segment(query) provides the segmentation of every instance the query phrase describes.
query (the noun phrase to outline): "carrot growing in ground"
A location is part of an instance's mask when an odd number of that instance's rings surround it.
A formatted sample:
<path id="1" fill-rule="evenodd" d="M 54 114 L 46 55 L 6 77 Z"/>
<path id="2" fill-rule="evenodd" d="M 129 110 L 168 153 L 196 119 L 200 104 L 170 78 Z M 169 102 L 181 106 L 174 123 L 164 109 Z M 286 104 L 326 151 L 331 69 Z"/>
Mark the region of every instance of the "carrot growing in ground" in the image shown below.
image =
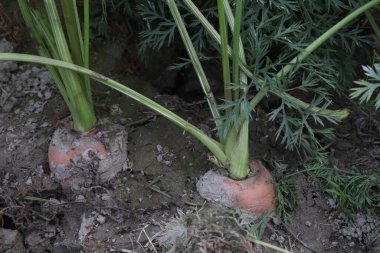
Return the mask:
<path id="1" fill-rule="evenodd" d="M 57 129 L 54 133 L 49 148 L 48 156 L 50 168 L 54 176 L 65 188 L 77 190 L 83 186 L 88 185 L 95 181 L 105 182 L 109 180 L 121 170 L 126 159 L 126 132 L 122 127 L 105 123 L 98 124 L 94 111 L 91 92 L 90 79 L 88 75 L 81 75 L 73 71 L 54 66 L 46 65 L 61 94 L 71 115 L 71 120 L 64 120 L 65 124 Z M 23 18 L 37 45 L 38 52 L 42 56 L 78 65 L 85 68 L 89 68 L 89 0 L 83 0 L 83 33 L 81 26 L 76 0 L 61 0 L 60 2 L 66 33 L 61 21 L 56 2 L 52 0 L 45 0 L 39 5 L 32 5 L 26 0 L 18 0 L 19 5 Z M 101 134 L 109 136 L 111 142 L 117 139 L 121 144 L 120 149 L 115 144 L 111 145 L 105 144 L 95 136 Z M 95 170 L 96 178 L 89 178 L 89 170 Z M 97 158 L 101 161 L 94 167 L 93 158 Z M 77 164 L 81 164 L 81 171 L 75 168 Z M 117 137 L 117 132 L 123 133 Z"/>
<path id="2" fill-rule="evenodd" d="M 244 0 L 236 0 L 234 15 L 228 1 L 218 0 L 219 33 L 207 20 L 191 0 L 183 0 L 186 6 L 196 17 L 213 38 L 220 44 L 220 49 L 224 87 L 224 101 L 223 105 L 217 105 L 210 89 L 205 75 L 185 25 L 174 0 L 167 0 L 168 4 L 192 63 L 197 73 L 210 107 L 216 125 L 218 140 L 221 145 L 225 155 L 225 161 L 217 160 L 222 167 L 227 167 L 230 178 L 225 177 L 211 171 L 204 175 L 197 184 L 198 191 L 204 198 L 221 203 L 228 206 L 237 207 L 258 215 L 275 210 L 275 188 L 271 174 L 259 161 L 250 160 L 248 144 L 249 135 L 250 113 L 260 101 L 270 91 L 279 96 L 284 100 L 292 100 L 296 107 L 311 110 L 324 116 L 329 115 L 331 121 L 338 121 L 344 119 L 348 114 L 347 110 L 331 111 L 325 108 L 321 109 L 311 104 L 307 104 L 281 91 L 264 84 L 264 79 L 253 75 L 246 65 L 245 54 L 240 33 Z M 300 62 L 340 28 L 335 27 L 312 44 L 281 70 L 272 78 L 272 82 L 277 82 L 287 75 L 296 63 Z M 257 86 L 258 93 L 249 102 L 247 95 L 253 81 Z M 229 46 L 229 29 L 232 34 L 232 47 Z M 254 176 L 246 179 L 251 170 Z"/>
<path id="3" fill-rule="evenodd" d="M 141 103 L 160 114 L 196 137 L 212 152 L 216 164 L 228 168 L 232 179 L 244 179 L 248 174 L 250 166 L 259 175 L 254 183 L 244 183 L 225 178 L 219 181 L 212 175 L 213 181 L 221 185 L 218 191 L 212 192 L 217 196 L 224 190 L 231 195 L 222 200 L 229 204 L 244 208 L 256 214 L 269 211 L 273 208 L 273 185 L 268 187 L 268 194 L 260 194 L 267 205 L 256 205 L 255 201 L 240 205 L 240 199 L 246 199 L 238 192 L 251 192 L 249 185 L 259 185 L 258 181 L 270 184 L 270 177 L 265 168 L 257 162 L 249 161 L 247 140 L 248 136 L 249 112 L 269 93 L 275 94 L 285 100 L 290 100 L 294 104 L 308 112 L 316 114 L 333 122 L 342 121 L 348 114 L 348 110 L 339 110 L 333 111 L 326 108 L 326 106 L 317 107 L 315 103 L 308 104 L 290 95 L 283 91 L 279 91 L 268 85 L 262 85 L 252 100 L 246 101 L 243 96 L 248 87 L 243 86 L 247 83 L 246 78 L 260 84 L 264 83 L 262 79 L 253 75 L 249 69 L 244 63 L 243 51 L 238 37 L 239 21 L 242 0 L 236 3 L 235 18 L 231 13 L 228 1 L 218 1 L 218 7 L 225 12 L 233 32 L 233 38 L 232 51 L 226 44 L 226 32 L 221 29 L 221 35 L 208 22 L 190 0 L 183 1 L 199 19 L 216 41 L 221 44 L 224 39 L 221 51 L 224 56 L 222 61 L 227 62 L 227 54 L 232 58 L 232 79 L 239 83 L 231 85 L 231 95 L 226 91 L 227 97 L 234 101 L 238 101 L 234 107 L 225 106 L 221 109 L 216 103 L 212 93 L 207 86 L 207 81 L 187 34 L 182 20 L 174 0 L 168 0 L 171 11 L 175 18 L 193 64 L 200 78 L 218 130 L 217 139 L 213 139 L 206 135 L 201 130 L 159 104 L 123 85 L 98 73 L 74 64 L 44 57 L 18 54 L 0 54 L 0 60 L 9 60 L 31 62 L 49 65 L 71 70 L 81 73 L 118 91 Z M 338 31 L 361 14 L 380 3 L 380 0 L 373 0 L 351 13 L 323 34 L 302 51 L 287 65 L 280 70 L 273 80 L 286 76 L 295 64 L 301 62 Z M 238 112 L 238 117 L 224 117 L 230 111 Z M 226 83 L 228 68 L 224 67 Z M 230 88 L 226 84 L 226 89 Z"/>

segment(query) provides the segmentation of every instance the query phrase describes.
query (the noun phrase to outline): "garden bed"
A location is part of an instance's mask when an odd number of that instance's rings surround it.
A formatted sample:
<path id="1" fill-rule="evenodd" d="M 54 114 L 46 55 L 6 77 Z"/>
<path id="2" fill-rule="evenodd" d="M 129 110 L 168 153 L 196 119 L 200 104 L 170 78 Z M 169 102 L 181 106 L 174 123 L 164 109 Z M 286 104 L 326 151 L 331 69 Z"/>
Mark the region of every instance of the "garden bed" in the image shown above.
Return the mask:
<path id="1" fill-rule="evenodd" d="M 0 78 L 1 97 L 0 130 L 0 251 L 11 252 L 18 247 L 19 252 L 146 252 L 162 251 L 159 238 L 166 238 L 169 223 L 175 221 L 188 233 L 174 233 L 187 236 L 186 240 L 168 240 L 183 250 L 192 246 L 210 243 L 224 251 L 214 252 L 249 252 L 249 246 L 222 243 L 225 238 L 239 239 L 229 232 L 231 228 L 243 238 L 247 238 L 242 216 L 236 211 L 205 203 L 196 192 L 196 180 L 215 165 L 207 161 L 207 152 L 198 141 L 165 119 L 113 91 L 96 86 L 93 91 L 97 114 L 125 127 L 128 132 L 128 166 L 113 180 L 105 184 L 95 185 L 79 193 L 66 192 L 52 179 L 47 160 L 48 143 L 55 128 L 68 114 L 48 73 L 43 67 L 12 63 L 1 63 Z M 324 186 L 319 184 L 304 172 L 295 177 L 296 187 L 299 197 L 298 206 L 292 214 L 291 224 L 285 227 L 276 216 L 260 223 L 266 225 L 262 240 L 296 252 L 354 252 L 377 252 L 380 246 L 380 220 L 377 212 L 370 216 L 362 213 L 353 214 L 357 226 L 349 227 L 335 199 L 322 192 Z M 357 167 L 365 172 L 379 167 L 379 123 L 367 124 L 366 116 L 357 108 L 353 108 L 350 118 L 337 128 L 338 139 L 326 148 L 330 153 L 330 162 L 341 168 Z M 128 75 L 121 69 L 123 49 L 112 43 L 99 42 L 93 53 L 95 70 L 115 78 L 167 106 L 194 124 L 211 133 L 212 123 L 207 116 L 204 101 L 185 102 L 175 95 L 159 94 L 149 83 Z M 265 120 L 265 107 L 260 115 L 255 115 L 251 130 L 253 138 L 261 140 L 251 147 L 251 157 L 264 161 L 278 179 L 285 173 L 302 169 L 295 159 L 296 153 L 286 152 L 273 142 L 274 126 Z M 204 222 L 212 215 L 218 218 L 218 223 Z M 216 225 L 221 234 L 212 234 Z M 275 168 L 274 161 L 281 162 L 282 166 Z M 256 251 L 271 252 L 267 249 L 261 248 Z M 141 78 L 147 77 L 140 73 Z"/>

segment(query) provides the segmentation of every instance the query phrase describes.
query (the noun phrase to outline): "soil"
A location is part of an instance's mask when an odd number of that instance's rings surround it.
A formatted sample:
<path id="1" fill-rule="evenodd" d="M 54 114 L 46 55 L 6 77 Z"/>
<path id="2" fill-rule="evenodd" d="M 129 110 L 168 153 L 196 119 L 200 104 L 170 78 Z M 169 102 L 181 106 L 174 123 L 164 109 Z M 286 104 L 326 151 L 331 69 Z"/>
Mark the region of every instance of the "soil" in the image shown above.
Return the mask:
<path id="1" fill-rule="evenodd" d="M 193 239 L 193 244 L 216 239 L 205 232 L 216 228 L 221 231 L 221 238 L 245 238 L 243 230 L 236 228 L 237 234 L 233 234 L 229 218 L 237 216 L 233 210 L 233 215 L 223 214 L 226 219 L 201 224 L 196 230 L 190 219 L 196 220 L 226 209 L 205 202 L 196 191 L 196 182 L 205 172 L 215 167 L 207 158 L 207 150 L 194 138 L 170 122 L 122 95 L 98 85 L 94 86 L 94 100 L 98 117 L 123 125 L 128 132 L 128 166 L 112 181 L 100 184 L 94 184 L 79 194 L 64 191 L 53 179 L 47 161 L 47 150 L 52 134 L 61 121 L 67 117 L 68 113 L 45 67 L 15 63 L 1 62 L 0 70 L 0 252 L 157 252 L 160 242 L 178 244 L 178 240 L 185 234 Z M 355 214 L 356 225 L 350 226 L 344 223 L 342 212 L 336 207 L 335 200 L 322 192 L 323 187 L 303 173 L 295 178 L 300 201 L 292 216 L 292 223 L 286 229 L 275 216 L 268 218 L 262 240 L 295 252 L 380 252 L 380 216 L 377 212 L 370 216 L 362 213 Z M 125 61 L 126 48 L 117 42 L 94 42 L 92 56 L 94 69 L 121 82 L 166 106 L 210 134 L 213 128 L 204 101 L 186 101 L 175 95 L 160 94 L 147 80 L 165 80 L 165 69 L 170 63 L 170 59 L 165 58 L 157 73 L 145 76 L 141 64 L 127 70 Z M 378 168 L 380 160 L 380 138 L 378 121 L 367 122 L 365 113 L 353 107 L 350 118 L 337 127 L 337 140 L 328 146 L 331 162 L 339 167 L 348 168 L 354 166 L 366 170 Z M 251 128 L 251 157 L 263 161 L 278 178 L 285 171 L 275 170 L 272 161 L 280 161 L 287 166 L 286 171 L 296 171 L 301 165 L 301 159 L 297 154 L 286 151 L 273 141 L 274 125 L 260 115 L 255 115 Z M 177 231 L 167 227 L 173 220 L 183 222 L 189 226 Z M 232 248 L 223 241 L 224 252 L 248 252 L 249 247 Z M 3 51 L 12 51 L 11 45 L 2 39 L 0 47 Z M 168 252 L 186 252 L 183 247 L 167 248 Z M 166 78 L 175 86 L 178 79 L 173 73 Z M 272 252 L 263 247 L 256 252 Z M 193 80 L 190 74 L 186 81 Z M 166 54 L 168 58 L 174 54 Z"/>

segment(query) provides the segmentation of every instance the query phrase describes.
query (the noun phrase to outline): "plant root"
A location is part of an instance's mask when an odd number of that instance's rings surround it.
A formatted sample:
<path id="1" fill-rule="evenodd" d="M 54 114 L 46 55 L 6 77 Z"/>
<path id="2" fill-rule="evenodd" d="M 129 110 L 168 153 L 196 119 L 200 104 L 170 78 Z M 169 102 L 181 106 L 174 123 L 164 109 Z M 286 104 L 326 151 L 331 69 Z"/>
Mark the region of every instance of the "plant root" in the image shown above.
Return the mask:
<path id="1" fill-rule="evenodd" d="M 67 124 L 57 129 L 54 133 L 50 144 L 48 153 L 50 170 L 53 176 L 61 185 L 63 189 L 70 189 L 78 192 L 82 187 L 89 187 L 93 184 L 106 183 L 116 176 L 125 166 L 127 159 L 127 133 L 124 127 L 106 121 L 98 124 L 96 128 L 91 131 L 83 133 L 78 133 L 71 130 Z"/>
<path id="2" fill-rule="evenodd" d="M 197 182 L 197 189 L 202 197 L 210 201 L 219 203 L 228 207 L 239 208 L 247 212 L 257 216 L 274 211 L 275 209 L 275 188 L 272 176 L 268 170 L 260 163 L 255 161 L 250 161 L 250 169 L 256 174 L 252 177 L 241 181 L 237 181 L 223 176 L 213 171 L 208 172 Z"/>

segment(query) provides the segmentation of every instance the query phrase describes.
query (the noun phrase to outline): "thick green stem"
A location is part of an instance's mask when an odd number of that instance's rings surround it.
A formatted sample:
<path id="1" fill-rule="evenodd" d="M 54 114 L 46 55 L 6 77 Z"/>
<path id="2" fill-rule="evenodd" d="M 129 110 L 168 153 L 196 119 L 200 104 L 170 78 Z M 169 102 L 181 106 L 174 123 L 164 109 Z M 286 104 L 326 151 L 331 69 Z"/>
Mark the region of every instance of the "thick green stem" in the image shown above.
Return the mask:
<path id="1" fill-rule="evenodd" d="M 232 12 L 232 10 L 230 4 L 228 0 L 223 0 L 224 7 L 229 25 L 231 30 L 233 31 L 235 26 L 235 18 Z M 239 58 L 238 65 L 241 69 L 241 65 L 246 65 L 246 59 L 245 55 L 244 48 L 240 34 L 238 39 L 239 41 Z M 248 81 L 247 74 L 243 71 L 239 71 L 240 80 L 240 84 L 247 85 Z M 238 8 L 242 8 L 243 6 L 243 2 L 241 7 L 237 6 L 237 11 L 239 10 Z M 231 51 L 231 56 L 233 59 L 233 55 Z M 239 90 L 235 93 L 239 94 Z M 238 18 L 241 19 L 241 17 Z"/>
<path id="2" fill-rule="evenodd" d="M 89 68 L 89 61 L 90 33 L 90 21 L 89 4 L 89 0 L 84 0 L 83 4 L 84 8 L 83 14 L 84 16 L 84 20 L 83 31 L 84 29 L 83 35 L 84 33 L 83 39 L 83 43 L 84 47 L 83 52 L 83 67 L 88 68 Z M 90 84 L 90 80 L 88 76 L 85 76 L 85 90 L 87 91 L 87 95 L 91 100 L 92 102 L 92 93 Z"/>
<path id="3" fill-rule="evenodd" d="M 246 178 L 249 172 L 249 149 L 248 145 L 249 133 L 249 120 L 245 119 L 241 125 L 240 129 L 238 131 L 234 126 L 229 130 L 225 146 L 225 152 L 228 159 L 228 169 L 230 177 L 236 179 L 242 179 Z"/>
<path id="4" fill-rule="evenodd" d="M 76 7 L 76 0 L 60 0 L 62 12 L 64 17 L 64 21 L 66 28 L 70 49 L 71 54 L 73 59 L 73 63 L 80 66 L 84 66 L 83 61 L 83 44 L 81 31 L 80 26 L 79 18 Z"/>
<path id="5" fill-rule="evenodd" d="M 64 16 L 68 35 L 70 43 L 70 50 L 65 38 L 55 2 L 52 0 L 45 0 L 46 13 L 48 17 L 30 6 L 27 0 L 18 0 L 20 9 L 26 24 L 30 30 L 33 38 L 37 41 L 39 55 L 57 59 L 61 59 L 68 62 L 72 62 L 72 56 L 78 64 L 83 65 L 82 53 L 83 49 L 81 38 L 80 24 L 78 15 L 76 9 L 76 4 L 75 0 L 61 1 Z M 83 85 L 83 80 L 88 79 L 65 69 L 55 68 L 51 66 L 47 66 L 73 118 L 74 129 L 81 132 L 89 130 L 95 125 L 96 121 L 95 115 L 93 109 L 91 97 Z"/>
<path id="6" fill-rule="evenodd" d="M 218 135 L 221 139 L 222 135 L 220 129 L 221 124 L 220 115 L 214 95 L 211 90 L 210 86 L 204 71 L 191 40 L 177 6 L 174 0 L 167 0 L 168 5 L 172 15 L 177 25 L 177 27 L 187 51 L 197 75 L 201 85 L 210 109 L 218 131 Z"/>
<path id="7" fill-rule="evenodd" d="M 223 1 L 224 0 L 218 0 L 217 2 L 218 6 L 219 26 L 220 33 L 221 37 L 221 50 L 223 74 L 224 88 L 224 93 L 225 99 L 227 102 L 232 100 L 232 95 L 230 85 L 231 81 L 230 76 L 230 68 L 228 52 L 228 35 L 227 24 L 224 10 Z M 227 114 L 230 110 L 231 109 L 227 109 Z"/>
<path id="8" fill-rule="evenodd" d="M 235 17 L 235 21 L 233 27 L 233 34 L 232 55 L 232 79 L 233 83 L 238 84 L 240 84 L 240 72 L 239 67 L 240 57 L 239 57 L 241 42 L 240 38 L 241 18 L 242 20 L 243 5 L 244 1 L 242 0 L 237 0 L 236 4 Z M 240 97 L 240 92 L 241 91 L 237 90 L 234 93 L 234 98 L 233 98 L 236 102 Z"/>
<path id="9" fill-rule="evenodd" d="M 83 80 L 77 73 L 65 70 L 60 72 L 62 73 L 61 78 L 67 92 L 66 93 L 70 104 L 69 108 L 72 116 L 75 130 L 81 132 L 87 131 L 94 127 L 96 123 L 96 119 L 93 108 L 91 98 L 89 98 L 84 86 Z M 56 5 L 54 0 L 44 0 L 47 15 L 49 20 L 49 24 L 52 30 L 59 58 L 66 62 L 71 63 L 73 62 L 69 48 L 62 27 Z M 72 34 L 73 46 L 83 50 L 83 46 L 81 46 L 82 40 L 78 37 L 81 37 L 80 30 L 77 30 L 79 25 L 71 24 L 72 28 Z M 79 20 L 75 15 L 76 8 L 75 4 L 66 6 L 68 15 L 79 22 Z M 76 40 L 80 40 L 75 43 L 73 42 Z M 79 63 L 83 64 L 83 60 Z"/>
<path id="10" fill-rule="evenodd" d="M 53 37 L 46 20 L 42 16 L 38 11 L 33 11 L 30 6 L 27 0 L 18 0 L 19 7 L 25 23 L 30 31 L 33 38 L 37 43 L 37 47 L 39 55 L 49 58 L 54 58 L 59 59 L 57 50 L 54 46 L 54 41 Z M 72 111 L 71 105 L 68 97 L 67 92 L 60 74 L 60 70 L 48 65 L 46 66 L 54 81 L 69 110 Z"/>
<path id="11" fill-rule="evenodd" d="M 85 94 L 76 94 L 76 97 L 72 96 L 73 100 L 71 103 L 74 108 L 75 109 L 69 112 L 71 113 L 73 120 L 73 128 L 77 131 L 81 132 L 85 132 L 93 128 L 96 124 L 96 119 L 92 104 L 87 99 L 84 95 Z"/>
<path id="12" fill-rule="evenodd" d="M 380 40 L 380 30 L 374 18 L 370 12 L 371 11 L 366 11 L 365 14 L 366 15 L 369 22 L 378 40 Z M 365 3 L 363 0 L 359 0 L 359 3 L 362 5 L 366 4 Z"/>

